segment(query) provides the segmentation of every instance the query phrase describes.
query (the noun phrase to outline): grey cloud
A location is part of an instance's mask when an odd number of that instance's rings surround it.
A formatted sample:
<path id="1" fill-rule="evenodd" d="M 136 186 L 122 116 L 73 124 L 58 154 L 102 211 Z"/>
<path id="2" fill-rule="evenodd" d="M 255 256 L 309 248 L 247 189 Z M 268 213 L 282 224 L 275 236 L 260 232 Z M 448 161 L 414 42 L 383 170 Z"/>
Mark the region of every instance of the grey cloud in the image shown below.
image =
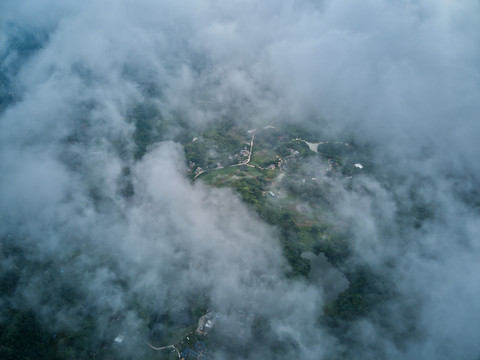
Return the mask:
<path id="1" fill-rule="evenodd" d="M 6 1 L 0 7 L 2 20 L 0 43 L 2 69 L 16 98 L 0 115 L 0 191 L 2 237 L 14 234 L 27 259 L 17 293 L 5 301 L 34 308 L 53 328 L 74 327 L 86 313 L 96 313 L 99 334 L 127 328 L 137 342 L 130 353 L 143 348 L 146 325 L 134 306 L 182 310 L 190 297 L 201 292 L 236 325 L 254 320 L 237 315 L 253 308 L 264 314 L 271 324 L 270 345 L 279 339 L 289 345 L 283 357 L 332 358 L 346 354 L 353 358 L 445 358 L 474 359 L 480 352 L 474 336 L 479 330 L 476 281 L 478 250 L 478 173 L 477 149 L 480 84 L 478 3 L 472 0 L 459 3 L 426 0 L 402 3 L 382 1 L 266 2 L 232 2 L 198 1 L 186 3 L 112 1 L 83 3 Z M 128 119 L 129 110 L 142 101 L 150 101 L 170 120 L 180 112 L 192 127 L 200 127 L 233 112 L 238 122 L 264 123 L 279 118 L 319 129 L 321 119 L 327 119 L 326 137 L 347 132 L 360 144 L 372 144 L 378 177 L 356 177 L 351 188 L 335 185 L 332 210 L 354 230 L 352 263 L 365 264 L 385 274 L 395 286 L 395 296 L 366 318 L 352 325 L 347 335 L 356 340 L 348 350 L 313 317 L 324 305 L 322 286 L 284 279 L 286 265 L 274 230 L 264 224 L 228 189 L 214 189 L 186 180 L 181 146 L 168 141 L 151 148 L 140 163 L 118 150 L 122 145 L 132 153 L 134 127 Z M 36 34 L 40 46 L 27 56 L 11 44 L 19 29 Z M 131 167 L 135 194 L 130 200 L 118 200 L 118 180 L 124 167 Z M 402 212 L 419 205 L 432 211 L 417 227 L 414 218 L 400 219 Z M 82 299 L 80 306 L 64 303 L 54 294 L 67 291 Z M 267 348 L 248 353 L 249 357 L 272 356 Z M 2 257 L 2 268 L 9 268 L 14 260 Z M 242 340 L 255 341 L 247 331 Z"/>

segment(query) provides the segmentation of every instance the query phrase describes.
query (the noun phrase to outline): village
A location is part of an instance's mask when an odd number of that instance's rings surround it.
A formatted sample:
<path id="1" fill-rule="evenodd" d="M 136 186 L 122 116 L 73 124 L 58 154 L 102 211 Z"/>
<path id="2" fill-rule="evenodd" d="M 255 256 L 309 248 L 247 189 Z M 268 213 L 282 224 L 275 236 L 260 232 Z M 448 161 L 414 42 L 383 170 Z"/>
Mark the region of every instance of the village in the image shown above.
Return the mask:
<path id="1" fill-rule="evenodd" d="M 235 136 L 228 134 L 224 137 L 237 145 L 233 151 L 223 151 L 218 144 L 205 142 L 206 149 L 205 153 L 210 154 L 211 158 L 194 161 L 193 157 L 189 158 L 190 151 L 186 151 L 188 167 L 187 171 L 193 180 L 201 179 L 212 186 L 225 186 L 239 178 L 255 178 L 265 180 L 267 186 L 262 191 L 262 195 L 274 198 L 278 197 L 277 191 L 282 180 L 287 174 L 291 177 L 299 173 L 298 169 L 300 164 L 314 158 L 319 162 L 324 161 L 321 172 L 317 171 L 311 176 L 304 175 L 300 180 L 303 184 L 309 181 L 317 181 L 334 176 L 343 176 L 350 179 L 353 175 L 369 170 L 364 169 L 365 158 L 359 157 L 348 158 L 346 162 L 342 154 L 355 154 L 356 150 L 349 142 L 339 141 L 322 141 L 312 142 L 285 132 L 275 122 L 258 129 L 248 129 L 243 134 L 238 131 L 232 132 Z M 191 140 L 190 144 L 186 144 L 186 148 L 202 141 L 200 134 Z M 208 146 L 215 148 L 215 151 L 208 150 Z"/>
<path id="2" fill-rule="evenodd" d="M 147 342 L 147 344 L 152 350 L 165 352 L 168 351 L 181 360 L 213 360 L 213 358 L 208 355 L 208 348 L 205 341 L 213 328 L 219 316 L 215 311 L 210 309 L 207 313 L 201 316 L 198 321 L 198 325 L 195 331 L 192 331 L 185 334 L 173 344 L 160 347 L 157 347 Z"/>
<path id="3" fill-rule="evenodd" d="M 348 142 L 338 141 L 308 141 L 301 137 L 291 135 L 279 130 L 274 125 L 269 125 L 259 130 L 253 129 L 242 132 L 236 131 L 224 137 L 236 145 L 222 148 L 216 143 L 205 140 L 200 133 L 185 145 L 187 158 L 187 172 L 193 181 L 200 181 L 215 187 L 230 187 L 239 193 L 246 203 L 253 206 L 259 214 L 265 213 L 280 219 L 291 219 L 292 225 L 284 220 L 273 220 L 283 227 L 295 226 L 298 236 L 295 244 L 289 245 L 288 252 L 294 250 L 293 256 L 287 256 L 292 267 L 291 276 L 307 276 L 310 270 L 309 260 L 300 255 L 320 251 L 331 245 L 336 231 L 334 221 L 329 217 L 328 204 L 322 204 L 317 196 L 309 197 L 309 192 L 328 187 L 329 182 L 347 181 L 358 174 L 368 172 L 368 159 L 355 154 L 356 148 Z M 162 358 L 209 360 L 214 360 L 215 345 L 212 349 L 209 339 L 221 315 L 210 309 L 199 318 L 196 329 L 189 330 L 171 344 L 159 346 L 147 342 L 147 346 L 153 351 L 160 351 Z M 124 335 L 119 335 L 113 341 L 118 345 L 124 341 Z M 199 152 L 205 154 L 205 158 L 197 156 Z"/>

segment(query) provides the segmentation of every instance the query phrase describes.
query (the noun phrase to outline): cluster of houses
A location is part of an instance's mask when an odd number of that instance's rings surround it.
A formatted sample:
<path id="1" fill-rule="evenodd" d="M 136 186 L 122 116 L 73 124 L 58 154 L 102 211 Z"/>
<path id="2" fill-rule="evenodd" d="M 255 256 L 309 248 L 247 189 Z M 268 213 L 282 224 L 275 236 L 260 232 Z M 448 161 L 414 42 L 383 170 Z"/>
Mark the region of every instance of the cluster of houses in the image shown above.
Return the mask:
<path id="1" fill-rule="evenodd" d="M 189 348 L 187 348 L 183 350 L 181 354 L 180 360 L 212 360 L 212 359 L 202 352 L 200 352 L 193 350 Z"/>
<path id="2" fill-rule="evenodd" d="M 211 360 L 213 359 L 206 355 L 207 348 L 205 343 L 203 341 L 199 341 L 194 345 L 194 349 L 186 348 L 181 352 L 180 356 L 180 360 Z M 197 329 L 195 331 L 197 335 L 206 336 L 211 330 L 215 324 L 218 317 L 215 311 L 209 310 L 206 314 L 200 317 Z"/>
<path id="3" fill-rule="evenodd" d="M 300 155 L 300 153 L 296 150 L 292 149 L 294 148 L 289 148 L 288 151 L 291 155 L 296 156 Z"/>
<path id="4" fill-rule="evenodd" d="M 250 152 L 246 145 L 244 148 L 237 153 L 233 155 L 230 155 L 228 156 L 229 160 L 241 160 L 244 158 L 248 157 L 250 154 Z"/>
<path id="5" fill-rule="evenodd" d="M 281 157 L 280 157 L 277 155 L 274 163 L 269 164 L 266 169 L 269 170 L 275 170 L 278 166 L 279 170 L 282 166 L 284 162 Z"/>
<path id="6" fill-rule="evenodd" d="M 196 163 L 192 161 L 189 161 L 188 165 L 189 171 L 197 175 L 202 172 L 205 170 L 203 168 L 198 166 L 196 168 Z"/>

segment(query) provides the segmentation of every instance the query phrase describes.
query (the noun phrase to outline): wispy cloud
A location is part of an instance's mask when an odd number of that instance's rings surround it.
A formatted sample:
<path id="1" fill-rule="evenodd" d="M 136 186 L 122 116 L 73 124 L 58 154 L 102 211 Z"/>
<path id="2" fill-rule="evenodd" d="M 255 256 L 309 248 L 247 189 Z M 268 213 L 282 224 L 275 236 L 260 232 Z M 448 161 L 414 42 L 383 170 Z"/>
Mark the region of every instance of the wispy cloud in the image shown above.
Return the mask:
<path id="1" fill-rule="evenodd" d="M 142 342 L 148 329 L 137 307 L 182 310 L 189 297 L 203 291 L 217 308 L 232 317 L 231 324 L 254 320 L 239 315 L 240 311 L 259 310 L 272 325 L 264 346 L 247 351 L 246 358 L 271 357 L 279 341 L 288 345 L 280 357 L 319 359 L 353 354 L 352 358 L 475 359 L 480 352 L 475 336 L 479 331 L 480 308 L 475 300 L 480 292 L 475 280 L 478 269 L 478 190 L 480 168 L 477 160 L 478 118 L 480 111 L 480 24 L 477 20 L 480 6 L 476 1 L 337 1 L 192 2 L 138 1 L 101 1 L 71 2 L 46 0 L 34 2 L 5 0 L 0 7 L 0 61 L 2 105 L 0 117 L 0 221 L 2 241 L 23 249 L 25 259 L 16 293 L 2 300 L 34 308 L 54 329 L 71 328 L 87 313 L 96 315 L 99 334 L 126 328 L 138 338 L 131 351 L 145 348 Z M 316 322 L 324 304 L 322 287 L 284 278 L 285 262 L 274 230 L 260 221 L 232 192 L 189 183 L 184 175 L 184 161 L 181 146 L 165 140 L 150 149 L 141 161 L 135 161 L 131 109 L 145 100 L 152 103 L 176 127 L 183 121 L 197 128 L 233 113 L 238 122 L 264 123 L 278 118 L 318 129 L 320 119 L 327 119 L 329 135 L 346 134 L 372 146 L 377 177 L 356 177 L 351 188 L 337 187 L 332 209 L 354 230 L 352 263 L 365 264 L 386 275 L 397 296 L 349 328 L 350 351 L 332 331 Z M 127 201 L 117 194 L 127 167 L 136 193 Z M 10 266 L 12 256 L 4 252 L 1 262 Z M 245 333 L 243 341 L 255 343 L 255 334 Z M 110 319 L 121 313 L 117 324 Z"/>

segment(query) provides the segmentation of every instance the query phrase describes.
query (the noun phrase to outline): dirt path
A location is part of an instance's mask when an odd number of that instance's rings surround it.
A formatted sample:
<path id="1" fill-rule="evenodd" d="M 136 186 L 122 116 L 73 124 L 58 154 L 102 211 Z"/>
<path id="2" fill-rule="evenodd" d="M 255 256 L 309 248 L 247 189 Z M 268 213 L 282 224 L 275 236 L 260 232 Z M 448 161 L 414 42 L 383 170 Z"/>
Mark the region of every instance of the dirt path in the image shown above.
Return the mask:
<path id="1" fill-rule="evenodd" d="M 248 164 L 250 162 L 253 150 L 254 138 L 255 134 L 253 132 L 250 144 L 250 148 L 249 155 L 247 161 L 242 164 L 246 164 L 244 165 Z"/>

